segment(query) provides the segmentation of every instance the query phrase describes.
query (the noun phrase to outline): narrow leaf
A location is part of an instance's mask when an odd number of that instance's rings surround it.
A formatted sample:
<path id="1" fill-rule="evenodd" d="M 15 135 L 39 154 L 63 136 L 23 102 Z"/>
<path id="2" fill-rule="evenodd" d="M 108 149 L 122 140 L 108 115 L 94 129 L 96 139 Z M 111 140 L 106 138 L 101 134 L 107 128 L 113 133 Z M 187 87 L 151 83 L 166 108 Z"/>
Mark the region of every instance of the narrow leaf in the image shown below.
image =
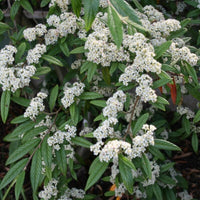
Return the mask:
<path id="1" fill-rule="evenodd" d="M 27 107 L 30 105 L 30 100 L 22 97 L 17 97 L 13 96 L 12 98 L 11 96 L 11 100 L 16 103 L 22 106 Z"/>
<path id="2" fill-rule="evenodd" d="M 80 46 L 82 47 L 78 47 L 69 52 L 69 54 L 78 54 L 86 52 L 86 51 L 84 47 L 85 46 Z"/>
<path id="3" fill-rule="evenodd" d="M 198 110 L 193 120 L 194 123 L 196 123 L 200 121 L 200 110 Z"/>
<path id="4" fill-rule="evenodd" d="M 54 85 L 54 87 L 51 91 L 49 101 L 49 107 L 51 112 L 52 112 L 56 102 L 56 100 L 58 96 L 58 92 L 59 88 L 57 84 L 55 87 Z"/>
<path id="5" fill-rule="evenodd" d="M 88 68 L 87 78 L 88 82 L 91 82 L 93 77 L 96 72 L 97 68 L 97 64 L 94 63 L 91 67 Z"/>
<path id="6" fill-rule="evenodd" d="M 15 17 L 18 12 L 18 11 L 20 7 L 20 2 L 19 1 L 15 1 L 12 5 L 10 12 L 10 16 L 13 21 Z"/>
<path id="7" fill-rule="evenodd" d="M 74 102 L 70 107 L 70 112 L 71 118 L 75 126 L 78 124 L 79 118 L 79 110 L 77 104 L 76 106 L 76 102 Z"/>
<path id="8" fill-rule="evenodd" d="M 9 91 L 3 91 L 2 95 L 1 96 L 1 116 L 3 123 L 5 123 L 7 119 L 9 110 L 10 102 L 10 98 L 11 92 Z"/>
<path id="9" fill-rule="evenodd" d="M 198 153 L 198 149 L 199 143 L 198 137 L 196 133 L 197 132 L 193 133 L 192 138 L 192 145 L 193 149 L 196 154 Z"/>
<path id="10" fill-rule="evenodd" d="M 46 67 L 40 67 L 36 69 L 36 73 L 33 75 L 36 76 L 44 75 L 51 71 L 51 69 L 52 68 L 48 67 L 44 66 Z"/>
<path id="11" fill-rule="evenodd" d="M 81 137 L 75 137 L 71 139 L 73 143 L 79 146 L 80 146 L 87 148 L 91 148 L 89 147 L 93 144 L 92 143 L 85 139 Z"/>
<path id="12" fill-rule="evenodd" d="M 24 42 L 22 42 L 17 49 L 17 53 L 15 55 L 15 60 L 18 64 L 20 62 L 21 58 L 23 55 L 26 49 L 26 43 Z"/>
<path id="13" fill-rule="evenodd" d="M 172 42 L 170 41 L 168 41 L 162 44 L 155 50 L 155 55 L 156 53 L 155 59 L 157 59 L 162 56 L 164 52 L 166 52 L 169 48 Z"/>
<path id="14" fill-rule="evenodd" d="M 16 181 L 15 188 L 15 199 L 18 200 L 19 198 L 19 196 L 23 188 L 23 185 L 25 177 L 25 171 L 22 171 L 18 176 Z"/>
<path id="15" fill-rule="evenodd" d="M 142 167 L 144 170 L 149 179 L 153 178 L 152 177 L 152 174 L 151 165 L 149 160 L 145 154 L 143 152 L 142 157 Z"/>
<path id="16" fill-rule="evenodd" d="M 52 56 L 48 55 L 42 55 L 42 58 L 50 63 L 63 67 L 64 66 L 62 62 L 56 58 Z"/>
<path id="17" fill-rule="evenodd" d="M 94 99 L 103 98 L 103 95 L 100 94 L 95 92 L 86 92 L 82 93 L 79 97 L 80 99 L 85 100 L 89 100 Z"/>
<path id="18" fill-rule="evenodd" d="M 92 100 L 94 101 L 90 101 L 90 103 L 96 106 L 104 108 L 106 105 L 106 101 L 104 100 Z"/>
<path id="19" fill-rule="evenodd" d="M 157 200 L 163 200 L 162 193 L 162 192 L 158 184 L 154 184 L 153 186 L 152 184 L 153 192 L 155 195 Z"/>
<path id="20" fill-rule="evenodd" d="M 82 2 L 81 0 L 71 0 L 72 7 L 73 11 L 76 15 L 78 18 L 80 15 L 81 10 Z"/>
<path id="21" fill-rule="evenodd" d="M 165 140 L 159 139 L 154 139 L 155 145 L 153 146 L 159 149 L 168 150 L 174 151 L 172 150 L 177 151 L 181 151 L 181 149 L 177 146 L 176 145 Z"/>
<path id="22" fill-rule="evenodd" d="M 26 10 L 32 14 L 33 14 L 33 9 L 29 1 L 27 0 L 20 0 L 21 6 Z"/>

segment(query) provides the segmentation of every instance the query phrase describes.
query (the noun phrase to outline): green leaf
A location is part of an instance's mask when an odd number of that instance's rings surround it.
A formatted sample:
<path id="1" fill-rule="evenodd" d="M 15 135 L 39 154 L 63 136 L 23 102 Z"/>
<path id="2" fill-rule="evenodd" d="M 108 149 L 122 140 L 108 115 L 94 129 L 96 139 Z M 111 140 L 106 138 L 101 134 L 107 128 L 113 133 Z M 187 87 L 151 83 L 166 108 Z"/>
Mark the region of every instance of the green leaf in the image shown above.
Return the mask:
<path id="1" fill-rule="evenodd" d="M 22 42 L 17 49 L 17 53 L 15 55 L 15 60 L 18 64 L 21 60 L 22 55 L 23 56 L 26 49 L 26 43 L 24 42 Z"/>
<path id="2" fill-rule="evenodd" d="M 117 155 L 119 156 L 122 161 L 123 159 L 123 163 L 128 167 L 136 171 L 136 169 L 132 161 L 126 157 L 121 154 Z"/>
<path id="3" fill-rule="evenodd" d="M 119 169 L 120 175 L 122 179 L 125 186 L 130 194 L 134 193 L 133 192 L 133 185 L 134 183 L 132 175 L 132 171 L 131 171 L 132 169 L 128 166 L 126 164 L 124 160 L 119 156 L 118 160 L 119 162 Z"/>
<path id="4" fill-rule="evenodd" d="M 58 96 L 59 87 L 57 84 L 56 87 L 55 85 L 51 91 L 49 101 L 49 107 L 51 112 L 52 112 L 56 102 L 56 100 Z"/>
<path id="5" fill-rule="evenodd" d="M 50 1 L 51 0 L 42 0 L 40 4 L 40 7 L 44 7 L 47 6 Z"/>
<path id="6" fill-rule="evenodd" d="M 162 192 L 158 184 L 154 184 L 153 186 L 152 184 L 153 192 L 155 195 L 157 200 L 163 200 L 162 193 Z"/>
<path id="7" fill-rule="evenodd" d="M 8 172 L 4 177 L 0 185 L 0 190 L 4 188 L 5 187 L 17 177 L 17 175 L 21 173 L 25 166 L 28 160 L 28 158 L 24 158 L 26 159 L 23 159 L 15 164 L 15 165 L 12 166 Z"/>
<path id="8" fill-rule="evenodd" d="M 82 2 L 81 0 L 71 0 L 71 3 L 73 11 L 76 15 L 78 18 L 80 15 L 81 10 Z"/>
<path id="9" fill-rule="evenodd" d="M 103 95 L 100 94 L 95 92 L 85 92 L 83 93 L 78 97 L 82 100 L 90 100 L 94 99 L 103 98 Z"/>
<path id="10" fill-rule="evenodd" d="M 84 46 L 80 46 L 82 47 L 78 47 L 69 52 L 69 54 L 78 54 L 86 52 L 86 50 Z"/>
<path id="11" fill-rule="evenodd" d="M 42 143 L 41 148 L 42 157 L 44 161 L 45 165 L 46 166 L 51 169 L 52 159 L 52 147 L 48 145 L 47 141 L 49 136 L 47 135 L 46 135 Z"/>
<path id="12" fill-rule="evenodd" d="M 51 70 L 51 68 L 49 67 L 44 66 L 46 67 L 40 67 L 36 69 L 36 73 L 33 75 L 36 76 L 44 75 L 50 72 Z"/>
<path id="13" fill-rule="evenodd" d="M 84 13 L 85 27 L 85 28 L 87 32 L 90 28 L 94 20 L 99 8 L 99 0 L 83 0 L 84 9 Z"/>
<path id="14" fill-rule="evenodd" d="M 42 174 L 41 175 L 42 169 L 42 160 L 41 151 L 39 148 L 35 153 L 32 160 L 30 172 L 30 178 L 33 191 L 33 193 L 36 193 L 38 188 L 39 187 Z"/>
<path id="15" fill-rule="evenodd" d="M 48 129 L 47 128 L 46 126 L 39 126 L 41 127 L 37 127 L 30 130 L 25 133 L 22 139 L 22 141 L 23 143 L 37 136 L 38 135 L 42 132 Z"/>
<path id="16" fill-rule="evenodd" d="M 135 12 L 135 11 L 126 1 L 122 0 L 110 0 L 111 3 L 119 14 L 123 17 L 126 17 L 133 22 L 137 24 L 141 24 L 137 15 Z"/>
<path id="17" fill-rule="evenodd" d="M 149 146 L 148 149 L 150 152 L 152 154 L 159 159 L 163 161 L 165 160 L 165 156 L 156 148 L 152 146 Z"/>
<path id="18" fill-rule="evenodd" d="M 10 26 L 5 23 L 1 22 L 0 23 L 0 34 L 2 34 L 11 28 L 10 27 Z"/>
<path id="19" fill-rule="evenodd" d="M 160 96 L 158 96 L 157 99 L 156 103 L 164 104 L 165 105 L 169 105 L 169 102 L 164 98 Z"/>
<path id="20" fill-rule="evenodd" d="M 11 96 L 11 100 L 16 103 L 22 106 L 27 107 L 30 105 L 30 100 L 22 97 L 17 97 L 13 96 L 12 98 Z"/>
<path id="21" fill-rule="evenodd" d="M 160 166 L 160 172 L 163 173 L 167 171 L 174 166 L 175 163 L 173 162 L 169 162 L 171 163 L 167 163 Z"/>
<path id="22" fill-rule="evenodd" d="M 198 82 L 198 78 L 196 73 L 196 69 L 195 71 L 194 66 L 193 68 L 190 64 L 186 63 L 185 65 L 187 72 L 192 78 L 195 84 L 198 85 L 199 83 Z"/>
<path id="23" fill-rule="evenodd" d="M 27 121 L 29 122 L 26 122 L 20 125 L 16 128 L 15 128 L 13 132 L 10 133 L 4 137 L 4 141 L 9 141 L 7 142 L 16 141 L 20 139 L 20 135 L 21 135 L 27 131 L 31 130 L 34 127 L 35 123 L 31 121 Z"/>
<path id="24" fill-rule="evenodd" d="M 18 200 L 19 198 L 19 196 L 23 188 L 23 185 L 25 177 L 25 171 L 22 171 L 18 176 L 16 181 L 15 188 L 15 199 Z"/>
<path id="25" fill-rule="evenodd" d="M 6 162 L 6 165 L 10 164 L 16 161 L 21 158 L 29 152 L 29 151 L 33 150 L 34 147 L 38 145 L 41 139 L 37 138 L 35 139 L 33 139 L 28 141 L 24 144 L 18 147 L 9 157 Z"/>
<path id="26" fill-rule="evenodd" d="M 80 146 L 87 148 L 91 148 L 89 147 L 93 144 L 92 143 L 85 139 L 81 137 L 73 137 L 75 138 L 71 138 L 71 141 L 75 144 L 79 146 Z"/>
<path id="27" fill-rule="evenodd" d="M 10 98 L 11 92 L 6 90 L 7 91 L 3 91 L 1 97 L 1 116 L 3 123 L 5 123 L 7 119 L 9 110 L 10 102 Z"/>
<path id="28" fill-rule="evenodd" d="M 173 41 L 168 41 L 162 44 L 157 48 L 156 47 L 155 54 L 156 54 L 155 59 L 156 59 L 160 58 L 163 54 L 165 52 L 168 50 L 172 42 Z"/>
<path id="29" fill-rule="evenodd" d="M 141 159 L 142 157 L 142 167 L 144 170 L 148 178 L 151 179 L 152 178 L 152 174 L 151 165 L 149 160 L 145 154 L 143 152 Z"/>
<path id="30" fill-rule="evenodd" d="M 186 26 L 191 22 L 191 18 L 187 18 L 183 20 L 182 19 L 181 24 L 182 28 Z"/>
<path id="31" fill-rule="evenodd" d="M 194 119 L 193 120 L 194 123 L 196 123 L 200 121 L 200 111 L 199 109 L 195 115 Z"/>
<path id="32" fill-rule="evenodd" d="M 18 12 L 18 11 L 20 7 L 20 2 L 19 1 L 15 1 L 12 5 L 10 12 L 10 16 L 13 21 L 15 17 Z"/>
<path id="33" fill-rule="evenodd" d="M 56 58 L 52 56 L 48 55 L 42 55 L 42 58 L 50 63 L 54 64 L 58 66 L 63 67 L 64 66 L 62 62 Z"/>
<path id="34" fill-rule="evenodd" d="M 84 62 L 80 69 L 80 72 L 81 74 L 86 71 L 94 65 L 94 63 L 86 61 L 85 64 Z"/>
<path id="35" fill-rule="evenodd" d="M 79 118 L 79 110 L 77 105 L 75 101 L 70 107 L 70 112 L 71 118 L 75 126 L 78 124 Z"/>
<path id="36" fill-rule="evenodd" d="M 67 170 L 67 160 L 65 151 L 64 146 L 65 145 L 60 145 L 60 150 L 56 150 L 56 156 L 57 164 L 61 171 L 64 176 L 66 176 Z"/>
<path id="37" fill-rule="evenodd" d="M 196 132 L 194 132 L 192 136 L 192 147 L 195 153 L 198 154 L 198 150 L 199 142 L 198 137 Z"/>
<path id="38" fill-rule="evenodd" d="M 31 5 L 28 0 L 20 0 L 20 3 L 23 8 L 32 14 L 33 14 L 33 9 Z"/>
<path id="39" fill-rule="evenodd" d="M 107 67 L 103 67 L 102 70 L 103 78 L 106 83 L 106 84 L 110 85 L 111 81 L 111 77 L 109 72 L 109 68 Z"/>
<path id="40" fill-rule="evenodd" d="M 175 73 L 179 73 L 179 71 L 173 66 L 166 64 L 162 64 L 162 70 L 166 71 L 170 71 Z"/>
<path id="41" fill-rule="evenodd" d="M 123 38 L 123 29 L 121 19 L 119 17 L 118 13 L 114 10 L 112 6 L 109 6 L 108 9 L 108 26 L 114 41 L 118 48 L 119 49 L 121 45 Z"/>
<path id="42" fill-rule="evenodd" d="M 136 134 L 140 129 L 141 131 L 142 126 L 145 124 L 149 117 L 149 115 L 150 114 L 146 113 L 144 114 L 138 118 L 137 122 L 135 124 L 133 129 L 132 130 L 133 135 L 137 135 Z"/>
<path id="43" fill-rule="evenodd" d="M 143 11 L 143 7 L 142 6 L 138 1 L 139 0 L 133 0 L 133 2 L 139 11 L 142 12 Z"/>
<path id="44" fill-rule="evenodd" d="M 30 119 L 29 118 L 25 118 L 24 115 L 20 115 L 20 116 L 14 118 L 10 123 L 13 124 L 18 124 L 26 121 Z"/>
<path id="45" fill-rule="evenodd" d="M 66 42 L 62 43 L 59 45 L 61 50 L 64 54 L 65 56 L 69 57 L 70 54 L 68 46 Z"/>
<path id="46" fill-rule="evenodd" d="M 165 140 L 159 139 L 154 139 L 155 145 L 153 146 L 159 149 L 177 151 L 181 151 L 181 149 L 179 147 L 172 143 Z"/>
<path id="47" fill-rule="evenodd" d="M 93 162 L 90 167 L 89 172 L 89 177 L 86 184 L 85 188 L 85 192 L 87 190 L 98 181 L 106 170 L 109 164 L 110 163 L 105 162 L 101 162 L 99 159 L 99 157 L 97 157 Z"/>
<path id="48" fill-rule="evenodd" d="M 104 108 L 106 105 L 106 101 L 104 100 L 92 100 L 94 101 L 90 101 L 90 103 L 96 106 Z"/>
<path id="49" fill-rule="evenodd" d="M 191 125 L 189 120 L 187 119 L 185 115 L 184 115 L 182 119 L 182 125 L 187 135 L 189 136 L 190 134 Z"/>
<path id="50" fill-rule="evenodd" d="M 198 88 L 194 87 L 193 86 L 189 84 L 185 84 L 186 89 L 189 91 L 189 95 L 190 94 L 195 98 L 200 101 L 200 92 Z"/>
<path id="51" fill-rule="evenodd" d="M 68 160 L 69 164 L 69 167 L 71 175 L 75 180 L 77 180 L 77 176 L 74 170 L 74 165 L 73 161 L 74 163 L 73 159 L 69 158 L 69 162 Z"/>
<path id="52" fill-rule="evenodd" d="M 195 17 L 200 15 L 200 9 L 193 9 L 195 10 L 190 10 L 192 11 L 188 12 L 187 16 L 188 18 L 192 17 L 190 18 L 194 17 Z"/>
<path id="53" fill-rule="evenodd" d="M 177 200 L 176 196 L 173 190 L 171 189 L 166 189 L 165 193 L 166 199 L 167 200 Z"/>
<path id="54" fill-rule="evenodd" d="M 97 69 L 97 64 L 93 63 L 93 65 L 88 68 L 87 78 L 88 82 L 91 82 L 94 75 Z"/>
<path id="55" fill-rule="evenodd" d="M 109 72 L 112 77 L 112 74 L 116 71 L 118 67 L 118 63 L 115 62 L 111 64 L 110 71 Z"/>
<path id="56" fill-rule="evenodd" d="M 166 78 L 161 78 L 163 79 L 160 79 L 156 81 L 153 82 L 153 84 L 152 88 L 155 89 L 159 87 L 163 86 L 172 81 L 171 77 L 170 79 Z"/>
<path id="57" fill-rule="evenodd" d="M 172 185 L 176 185 L 176 181 L 174 180 L 170 177 L 164 174 L 161 174 L 158 179 L 160 181 L 166 184 Z"/>

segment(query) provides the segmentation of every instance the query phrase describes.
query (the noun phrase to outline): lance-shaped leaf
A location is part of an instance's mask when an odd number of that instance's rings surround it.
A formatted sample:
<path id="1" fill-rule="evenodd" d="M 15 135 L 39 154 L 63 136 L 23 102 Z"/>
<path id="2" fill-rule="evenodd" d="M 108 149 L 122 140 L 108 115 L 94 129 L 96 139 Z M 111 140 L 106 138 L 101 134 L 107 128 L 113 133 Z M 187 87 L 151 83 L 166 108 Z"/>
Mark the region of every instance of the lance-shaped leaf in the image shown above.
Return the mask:
<path id="1" fill-rule="evenodd" d="M 172 42 L 170 41 L 168 41 L 162 44 L 155 50 L 155 55 L 156 53 L 155 59 L 157 59 L 162 56 L 164 52 L 166 52 L 169 48 Z"/>
<path id="2" fill-rule="evenodd" d="M 103 95 L 100 94 L 95 92 L 86 92 L 82 93 L 79 97 L 80 99 L 85 100 L 90 100 L 94 99 L 103 98 Z"/>
<path id="3" fill-rule="evenodd" d="M 76 15 L 78 18 L 80 15 L 81 10 L 82 2 L 81 0 L 71 0 L 72 7 L 73 11 Z"/>
<path id="4" fill-rule="evenodd" d="M 50 63 L 55 64 L 55 65 L 63 67 L 64 66 L 62 62 L 58 59 L 50 55 L 42 55 L 42 58 Z"/>
<path id="5" fill-rule="evenodd" d="M 152 178 L 152 174 L 151 165 L 149 160 L 145 154 L 143 152 L 142 157 L 142 167 L 144 170 L 148 178 L 151 179 Z"/>
<path id="6" fill-rule="evenodd" d="M 25 175 L 25 171 L 22 171 L 18 176 L 16 181 L 15 188 L 15 199 L 18 200 L 19 198 L 19 196 L 23 188 L 23 186 Z"/>
<path id="7" fill-rule="evenodd" d="M 49 101 L 50 112 L 51 110 L 51 113 L 55 105 L 58 94 L 59 88 L 57 84 L 55 87 L 54 85 L 54 87 L 51 91 Z"/>
<path id="8" fill-rule="evenodd" d="M 15 55 L 15 62 L 18 62 L 16 63 L 20 62 L 21 58 L 23 55 L 26 49 L 26 43 L 24 42 L 22 43 L 21 43 L 17 49 L 17 53 Z"/>
<path id="9" fill-rule="evenodd" d="M 3 92 L 1 96 L 1 116 L 3 123 L 5 123 L 7 119 L 9 110 L 10 102 L 10 95 L 11 95 L 10 91 L 6 91 L 8 90 L 4 91 Z"/>
<path id="10" fill-rule="evenodd" d="M 16 178 L 18 174 L 20 174 L 25 166 L 28 160 L 28 158 L 26 158 L 18 162 L 10 168 L 10 169 L 3 179 L 0 185 L 0 190 L 4 188 L 6 186 Z"/>
<path id="11" fill-rule="evenodd" d="M 198 137 L 196 133 L 197 132 L 193 133 L 192 138 L 192 146 L 195 153 L 198 154 L 198 150 L 199 142 Z"/>
<path id="12" fill-rule="evenodd" d="M 173 162 L 169 162 L 171 163 L 167 163 L 160 166 L 160 172 L 162 172 L 162 173 L 167 171 L 174 166 L 175 163 Z"/>
<path id="13" fill-rule="evenodd" d="M 90 28 L 94 20 L 99 8 L 99 0 L 83 0 L 84 8 L 84 14 L 85 26 L 87 32 Z"/>
<path id="14" fill-rule="evenodd" d="M 34 148 L 36 146 L 39 144 L 40 140 L 39 138 L 35 138 L 37 139 L 33 139 L 28 141 L 24 144 L 20 146 L 11 154 L 6 162 L 6 165 L 10 164 L 21 158 Z"/>
<path id="15" fill-rule="evenodd" d="M 187 119 L 185 115 L 184 115 L 182 119 L 182 126 L 184 129 L 187 135 L 189 136 L 191 132 L 190 131 L 191 127 L 191 123 L 190 123 L 189 119 Z"/>
<path id="16" fill-rule="evenodd" d="M 97 157 L 93 162 L 90 167 L 89 172 L 89 177 L 86 184 L 85 190 L 87 190 L 99 180 L 107 168 L 109 164 L 110 163 L 105 162 L 101 162 L 99 159 L 99 157 Z"/>
<path id="17" fill-rule="evenodd" d="M 122 179 L 125 186 L 129 192 L 130 193 L 132 194 L 133 192 L 133 185 L 134 183 L 132 175 L 132 169 L 128 166 L 126 164 L 124 160 L 125 159 L 120 158 L 122 157 L 120 155 L 118 159 L 119 161 L 119 169 L 120 175 Z"/>
<path id="18" fill-rule="evenodd" d="M 119 48 L 122 42 L 123 38 L 123 29 L 121 20 L 118 14 L 112 6 L 109 6 L 108 9 L 108 26 L 112 35 L 114 41 L 118 48 Z"/>
<path id="19" fill-rule="evenodd" d="M 70 107 L 70 112 L 71 118 L 75 126 L 76 124 L 77 126 L 77 124 L 79 120 L 79 110 L 77 104 L 76 106 L 76 102 L 74 102 Z"/>
<path id="20" fill-rule="evenodd" d="M 32 160 L 30 174 L 30 178 L 33 191 L 33 193 L 37 193 L 36 192 L 39 186 L 41 177 L 42 176 L 41 171 L 42 173 L 42 160 L 41 151 L 39 148 L 35 153 Z"/>
<path id="21" fill-rule="evenodd" d="M 150 114 L 146 113 L 144 114 L 139 118 L 138 119 L 134 126 L 132 131 L 133 135 L 137 135 L 136 134 L 140 129 L 141 131 L 142 126 L 145 124 L 149 117 L 149 115 Z"/>
<path id="22" fill-rule="evenodd" d="M 81 137 L 75 137 L 71 139 L 73 143 L 79 146 L 80 146 L 87 148 L 91 148 L 89 147 L 93 144 L 92 143 L 85 139 Z"/>
<path id="23" fill-rule="evenodd" d="M 0 22 L 0 35 L 4 33 L 6 31 L 10 29 L 10 26 L 5 23 Z"/>
<path id="24" fill-rule="evenodd" d="M 11 100 L 16 103 L 22 106 L 27 107 L 30 105 L 30 99 L 28 99 L 21 97 L 17 97 L 13 96 L 12 98 L 11 96 Z"/>
<path id="25" fill-rule="evenodd" d="M 16 117 L 9 123 L 14 124 L 18 124 L 29 120 L 30 119 L 26 117 L 25 119 L 24 115 L 21 115 Z"/>
<path id="26" fill-rule="evenodd" d="M 91 82 L 94 75 L 97 69 L 97 64 L 93 63 L 92 66 L 91 65 L 88 69 L 87 78 L 88 82 Z"/>
<path id="27" fill-rule="evenodd" d="M 90 103 L 96 106 L 104 108 L 106 105 L 106 101 L 104 100 L 92 100 L 94 101 L 90 101 Z"/>
<path id="28" fill-rule="evenodd" d="M 158 148 L 159 149 L 177 151 L 181 151 L 181 149 L 179 147 L 172 143 L 165 140 L 159 139 L 154 139 L 154 143 L 155 141 L 154 147 Z"/>
<path id="29" fill-rule="evenodd" d="M 20 3 L 23 8 L 32 14 L 33 14 L 33 9 L 29 1 L 27 0 L 20 0 Z"/>
<path id="30" fill-rule="evenodd" d="M 51 0 L 42 0 L 40 5 L 41 7 L 45 7 L 50 1 Z"/>
<path id="31" fill-rule="evenodd" d="M 78 54 L 83 53 L 87 51 L 84 47 L 85 46 L 80 46 L 82 47 L 78 47 L 69 52 L 69 54 Z"/>
<path id="32" fill-rule="evenodd" d="M 20 7 L 20 2 L 19 1 L 15 1 L 12 5 L 10 12 L 10 16 L 13 21 L 15 17 L 18 12 L 18 11 Z"/>
<path id="33" fill-rule="evenodd" d="M 193 120 L 194 123 L 198 123 L 196 122 L 200 121 L 200 110 L 198 110 Z"/>
<path id="34" fill-rule="evenodd" d="M 162 193 L 162 192 L 158 184 L 154 184 L 153 186 L 152 184 L 153 192 L 155 195 L 157 200 L 163 200 Z"/>
<path id="35" fill-rule="evenodd" d="M 33 75 L 36 76 L 44 75 L 51 71 L 51 68 L 49 67 L 43 66 L 45 67 L 40 67 L 36 69 L 36 73 Z"/>

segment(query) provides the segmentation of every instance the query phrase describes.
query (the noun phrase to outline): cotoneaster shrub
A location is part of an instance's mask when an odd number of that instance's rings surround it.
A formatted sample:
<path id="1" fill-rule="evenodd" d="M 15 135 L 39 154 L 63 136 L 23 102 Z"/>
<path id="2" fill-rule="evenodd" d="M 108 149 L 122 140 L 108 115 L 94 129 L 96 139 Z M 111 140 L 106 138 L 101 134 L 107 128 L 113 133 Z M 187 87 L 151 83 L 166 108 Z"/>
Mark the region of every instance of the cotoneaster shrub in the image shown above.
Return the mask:
<path id="1" fill-rule="evenodd" d="M 166 17 L 151 5 L 142 6 L 135 0 L 129 4 L 123 0 L 50 0 L 42 0 L 41 6 L 49 6 L 49 10 L 44 24 L 39 23 L 35 26 L 30 28 L 18 27 L 18 32 L 10 36 L 10 42 L 0 50 L 0 84 L 2 89 L 1 102 L 1 112 L 2 122 L 6 122 L 9 111 L 10 100 L 22 106 L 24 114 L 13 119 L 11 123 L 18 126 L 3 139 L 14 147 L 6 163 L 11 168 L 1 182 L 0 187 L 4 192 L 5 200 L 11 188 L 15 187 L 15 198 L 19 200 L 20 194 L 24 197 L 23 187 L 25 176 L 30 175 L 33 199 L 62 199 L 66 200 L 75 199 L 97 199 L 98 197 L 91 188 L 99 181 L 109 182 L 111 187 L 104 195 L 104 199 L 114 195 L 118 199 L 125 197 L 135 199 L 163 200 L 183 199 L 192 199 L 187 190 L 187 185 L 182 175 L 173 168 L 174 163 L 169 160 L 173 151 L 180 151 L 180 148 L 167 139 L 179 130 L 171 130 L 169 117 L 164 113 L 170 102 L 176 106 L 179 114 L 175 116 L 174 123 L 178 121 L 183 114 L 182 121 L 181 134 L 174 137 L 185 134 L 185 138 L 193 134 L 192 138 L 194 151 L 198 152 L 198 122 L 200 118 L 199 112 L 195 113 L 187 108 L 182 107 L 182 96 L 189 93 L 199 100 L 199 84 L 197 74 L 198 69 L 199 51 L 195 47 L 189 46 L 189 38 L 184 36 L 185 28 L 191 20 L 186 19 L 181 21 Z M 13 2 L 10 13 L 13 24 L 0 23 L 1 33 L 8 32 L 17 25 L 15 21 L 15 16 L 20 7 L 32 12 L 33 10 L 29 1 L 21 0 Z M 87 180 L 82 188 L 76 186 L 81 178 L 80 169 L 87 169 Z M 34 88 L 34 80 L 38 80 L 42 83 Z"/>

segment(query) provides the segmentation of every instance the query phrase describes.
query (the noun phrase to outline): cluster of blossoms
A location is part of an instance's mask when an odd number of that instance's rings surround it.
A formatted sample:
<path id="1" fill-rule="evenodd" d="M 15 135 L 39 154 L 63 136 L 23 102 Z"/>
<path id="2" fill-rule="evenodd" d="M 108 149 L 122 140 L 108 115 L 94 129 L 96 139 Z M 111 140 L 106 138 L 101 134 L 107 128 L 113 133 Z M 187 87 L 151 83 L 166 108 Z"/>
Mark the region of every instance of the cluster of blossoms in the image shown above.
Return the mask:
<path id="1" fill-rule="evenodd" d="M 81 65 L 83 61 L 84 60 L 79 59 L 77 60 L 75 60 L 71 65 L 71 69 L 78 69 Z"/>
<path id="2" fill-rule="evenodd" d="M 38 195 L 39 197 L 40 198 L 46 200 L 48 200 L 52 198 L 52 197 L 56 197 L 58 193 L 57 187 L 58 181 L 56 179 L 52 179 L 45 187 L 44 185 L 44 190 L 40 191 Z"/>
<path id="3" fill-rule="evenodd" d="M 29 50 L 28 53 L 27 57 L 26 58 L 28 64 L 38 64 L 39 62 L 40 57 L 41 59 L 42 53 L 43 55 L 46 51 L 46 46 L 43 44 L 37 44 L 34 49 Z"/>
<path id="4" fill-rule="evenodd" d="M 71 141 L 71 138 L 76 136 L 76 131 L 77 131 L 76 127 L 72 126 L 69 126 L 68 123 L 65 127 L 65 132 L 60 130 L 56 131 L 53 136 L 49 137 L 47 141 L 47 142 L 49 146 L 53 146 L 53 150 L 54 149 L 58 151 L 60 148 L 60 144 L 63 144 L 65 140 L 69 142 Z"/>
<path id="5" fill-rule="evenodd" d="M 175 43 L 173 42 L 170 47 L 169 50 L 169 51 L 172 55 L 172 61 L 176 61 L 177 62 L 179 60 L 183 60 L 187 62 L 192 66 L 195 66 L 196 65 L 198 60 L 199 60 L 198 56 L 195 54 L 190 52 L 189 48 L 185 46 L 181 48 L 179 48 L 177 47 L 177 43 Z"/>
<path id="6" fill-rule="evenodd" d="M 68 5 L 72 2 L 69 0 L 51 0 L 49 4 L 49 7 L 55 6 L 56 5 L 60 8 L 62 12 L 64 12 L 68 10 Z"/>
<path id="7" fill-rule="evenodd" d="M 35 39 L 36 41 L 37 36 L 40 37 L 44 35 L 47 31 L 46 26 L 42 24 L 39 24 L 37 25 L 33 28 L 28 28 L 23 31 L 24 38 L 30 42 L 34 41 Z"/>
<path id="8" fill-rule="evenodd" d="M 194 118 L 195 114 L 192 110 L 187 107 L 179 106 L 177 108 L 177 112 L 181 115 L 185 115 L 186 113 L 186 118 L 189 119 L 190 119 Z"/>
<path id="9" fill-rule="evenodd" d="M 66 83 L 63 90 L 64 90 L 64 96 L 61 100 L 62 103 L 65 108 L 67 108 L 72 104 L 74 103 L 75 99 L 73 99 L 77 96 L 80 96 L 81 94 L 82 93 L 83 93 L 85 85 L 82 83 L 75 82 L 72 87 L 68 87 L 69 85 L 70 84 Z"/>
<path id="10" fill-rule="evenodd" d="M 44 111 L 45 107 L 43 103 L 43 101 L 47 96 L 47 94 L 45 93 L 39 92 L 37 95 L 37 97 L 33 98 L 30 103 L 30 104 L 27 108 L 24 114 L 24 117 L 28 117 L 32 120 L 34 120 L 39 113 L 43 111 Z"/>
<path id="11" fill-rule="evenodd" d="M 81 189 L 73 188 L 69 189 L 69 188 L 65 191 L 64 195 L 63 195 L 57 200 L 73 200 L 73 198 L 83 199 L 84 199 L 85 193 L 85 191 Z M 70 198 L 71 196 L 72 198 Z"/>
<path id="12" fill-rule="evenodd" d="M 177 196 L 181 198 L 181 200 L 191 200 L 194 198 L 190 195 L 189 195 L 187 190 L 182 191 L 184 192 L 180 192 L 176 195 L 179 195 Z"/>
<path id="13" fill-rule="evenodd" d="M 0 51 L 0 83 L 2 86 L 3 91 L 8 90 L 15 92 L 18 88 L 22 88 L 29 85 L 31 78 L 35 73 L 36 69 L 35 66 L 31 65 L 25 65 L 24 63 L 20 63 L 15 66 L 12 66 L 14 61 L 14 54 L 17 53 L 17 49 L 13 46 L 11 45 L 7 45 L 2 49 Z"/>
<path id="14" fill-rule="evenodd" d="M 111 41 L 111 35 L 109 29 L 105 26 L 106 25 L 97 18 L 107 18 L 106 14 L 104 17 L 102 13 L 98 13 L 94 22 L 93 23 L 92 27 L 94 31 L 87 37 L 87 41 L 85 43 L 85 47 L 83 47 L 89 51 L 85 53 L 86 56 L 88 61 L 91 61 L 95 63 L 100 64 L 104 67 L 109 66 L 111 62 L 118 62 L 127 61 L 127 62 L 130 60 L 129 55 L 129 53 L 121 47 L 118 49 L 116 45 Z"/>

